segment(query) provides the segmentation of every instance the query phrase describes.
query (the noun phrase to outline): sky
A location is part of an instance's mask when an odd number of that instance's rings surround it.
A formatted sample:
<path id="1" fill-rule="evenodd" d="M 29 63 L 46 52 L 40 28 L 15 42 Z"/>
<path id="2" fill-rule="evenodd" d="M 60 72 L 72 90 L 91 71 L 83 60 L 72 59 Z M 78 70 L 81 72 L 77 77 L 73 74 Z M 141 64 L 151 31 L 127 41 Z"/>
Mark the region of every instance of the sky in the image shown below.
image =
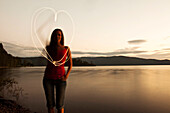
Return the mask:
<path id="1" fill-rule="evenodd" d="M 145 58 L 162 59 L 170 59 L 170 0 L 12 0 L 0 0 L 0 40 L 3 44 L 5 49 L 11 54 L 15 56 L 27 57 L 32 56 L 37 56 L 41 53 L 37 52 L 31 38 L 37 41 L 36 37 L 31 35 L 32 29 L 32 19 L 36 19 L 34 15 L 37 10 L 41 8 L 46 7 L 53 9 L 56 11 L 63 10 L 69 13 L 74 22 L 72 24 L 70 17 L 63 13 L 57 15 L 58 19 L 56 24 L 54 21 L 54 16 L 53 11 L 47 10 L 42 13 L 37 17 L 37 21 L 34 27 L 39 38 L 43 42 L 43 46 L 37 45 L 40 51 L 44 47 L 49 38 L 51 31 L 56 27 L 61 27 L 64 32 L 66 43 L 65 45 L 69 45 L 72 53 L 72 57 L 79 57 L 90 56 L 94 57 L 99 56 L 118 56 L 122 55 L 125 56 Z M 75 26 L 75 30 L 72 42 L 70 43 L 73 32 L 73 25 Z"/>

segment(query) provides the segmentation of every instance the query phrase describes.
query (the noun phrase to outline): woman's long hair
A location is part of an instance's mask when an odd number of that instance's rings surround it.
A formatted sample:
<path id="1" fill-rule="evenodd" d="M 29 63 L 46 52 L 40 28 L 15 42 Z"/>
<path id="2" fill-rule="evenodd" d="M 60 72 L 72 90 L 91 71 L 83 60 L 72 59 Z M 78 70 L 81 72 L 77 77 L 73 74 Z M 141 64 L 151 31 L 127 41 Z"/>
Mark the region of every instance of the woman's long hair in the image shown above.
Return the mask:
<path id="1" fill-rule="evenodd" d="M 47 51 L 53 59 L 53 55 L 55 54 L 56 56 L 57 52 L 56 53 L 57 49 L 58 43 L 55 42 L 55 38 L 57 38 L 57 31 L 60 31 L 61 33 L 61 39 L 60 44 L 64 46 L 64 37 L 63 33 L 61 29 L 56 29 L 52 32 L 51 37 L 50 44 L 47 46 L 46 47 Z"/>

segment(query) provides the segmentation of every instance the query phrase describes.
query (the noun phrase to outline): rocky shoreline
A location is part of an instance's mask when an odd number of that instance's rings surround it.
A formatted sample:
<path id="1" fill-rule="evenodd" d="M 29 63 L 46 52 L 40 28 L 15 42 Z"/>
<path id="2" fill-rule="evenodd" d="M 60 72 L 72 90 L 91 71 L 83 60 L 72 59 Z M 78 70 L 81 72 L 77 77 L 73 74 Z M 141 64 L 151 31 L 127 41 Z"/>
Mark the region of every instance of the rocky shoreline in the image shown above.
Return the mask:
<path id="1" fill-rule="evenodd" d="M 3 98 L 0 98 L 0 113 L 30 113 L 32 112 L 28 109 L 23 107 L 15 102 L 16 101 L 11 100 L 7 100 Z"/>

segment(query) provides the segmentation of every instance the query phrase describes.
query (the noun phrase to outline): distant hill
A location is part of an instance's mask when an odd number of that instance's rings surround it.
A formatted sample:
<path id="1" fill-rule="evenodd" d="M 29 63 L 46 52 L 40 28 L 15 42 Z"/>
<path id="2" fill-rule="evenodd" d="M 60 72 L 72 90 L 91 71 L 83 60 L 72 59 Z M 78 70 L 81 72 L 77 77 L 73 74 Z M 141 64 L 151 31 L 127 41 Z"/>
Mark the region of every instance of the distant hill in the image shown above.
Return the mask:
<path id="1" fill-rule="evenodd" d="M 170 60 L 165 60 L 147 59 L 134 57 L 118 56 L 113 56 L 109 57 L 85 57 L 73 58 L 73 66 L 104 66 L 121 65 L 170 65 Z M 43 57 L 28 57 L 24 58 L 18 57 L 13 57 L 10 53 L 9 55 L 3 47 L 2 43 L 0 43 L 0 65 L 1 67 L 22 66 L 46 66 L 47 64 L 47 60 Z M 68 63 L 64 64 L 67 65 L 67 64 Z"/>
<path id="2" fill-rule="evenodd" d="M 47 60 L 43 57 L 27 57 L 23 58 L 25 57 L 20 57 L 20 58 L 22 62 L 22 64 L 26 65 L 29 66 L 27 65 L 34 66 L 43 66 L 47 65 Z"/>
<path id="3" fill-rule="evenodd" d="M 117 65 L 170 65 L 170 60 L 164 60 L 148 59 L 134 57 L 118 56 L 113 56 L 111 57 L 80 57 L 81 60 L 89 62 L 94 64 L 98 66 L 102 66 Z"/>
<path id="4" fill-rule="evenodd" d="M 73 58 L 73 66 L 96 66 L 94 65 L 99 66 L 105 66 L 122 65 L 170 65 L 170 60 L 164 60 L 148 59 L 134 57 L 118 56 L 113 56 L 111 57 L 85 57 Z M 24 60 L 25 62 L 29 62 L 35 66 L 42 66 L 47 64 L 47 60 L 43 57 L 32 57 L 28 58 L 21 58 L 23 63 Z M 66 64 L 67 66 L 67 63 Z"/>
<path id="5" fill-rule="evenodd" d="M 10 54 L 7 53 L 7 52 L 3 47 L 2 43 L 0 43 L 0 67 L 12 67 L 21 66 L 21 61 L 19 57 L 14 57 Z"/>
<path id="6" fill-rule="evenodd" d="M 28 64 L 28 63 L 32 65 L 33 66 L 46 66 L 47 65 L 47 61 L 48 61 L 46 58 L 42 57 L 29 57 L 25 58 L 21 58 L 22 63 L 24 64 Z M 83 61 L 79 58 L 74 58 L 72 59 L 73 65 L 74 66 L 95 66 L 95 64 L 89 63 L 87 61 Z M 69 65 L 68 64 L 68 62 L 66 62 L 65 66 Z"/>
<path id="7" fill-rule="evenodd" d="M 24 66 L 46 66 L 47 64 L 47 59 L 46 59 L 43 57 L 24 57 L 26 58 L 22 57 L 15 57 L 10 54 L 3 48 L 3 44 L 1 42 L 0 45 L 0 67 L 9 67 Z M 94 66 L 94 64 L 86 62 L 87 61 L 82 61 L 81 59 L 77 58 L 73 58 L 73 65 L 76 66 Z M 66 64 L 64 65 L 67 65 L 67 61 Z"/>

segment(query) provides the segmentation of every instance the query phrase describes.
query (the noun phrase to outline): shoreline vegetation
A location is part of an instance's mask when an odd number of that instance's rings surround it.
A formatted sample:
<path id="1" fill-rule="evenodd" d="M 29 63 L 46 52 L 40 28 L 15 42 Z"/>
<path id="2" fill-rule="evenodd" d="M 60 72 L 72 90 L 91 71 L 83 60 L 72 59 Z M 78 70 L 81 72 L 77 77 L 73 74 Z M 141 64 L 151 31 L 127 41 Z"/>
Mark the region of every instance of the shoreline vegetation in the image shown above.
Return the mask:
<path id="1" fill-rule="evenodd" d="M 22 107 L 18 102 L 18 101 L 21 95 L 22 96 L 26 95 L 22 92 L 24 91 L 22 87 L 20 87 L 18 83 L 14 78 L 7 76 L 3 76 L 5 72 L 4 72 L 3 68 L 1 71 L 0 82 L 0 113 L 33 113 L 30 111 L 31 110 L 27 108 L 22 105 Z"/>
<path id="2" fill-rule="evenodd" d="M 13 78 L 5 76 L 6 77 L 0 76 L 0 113 L 30 113 L 32 112 L 28 109 L 18 104 L 17 101 L 23 90 L 20 86 L 19 88 L 18 82 Z M 3 70 L 1 70 L 1 75 L 3 75 Z M 10 96 L 10 100 L 9 98 Z"/>

